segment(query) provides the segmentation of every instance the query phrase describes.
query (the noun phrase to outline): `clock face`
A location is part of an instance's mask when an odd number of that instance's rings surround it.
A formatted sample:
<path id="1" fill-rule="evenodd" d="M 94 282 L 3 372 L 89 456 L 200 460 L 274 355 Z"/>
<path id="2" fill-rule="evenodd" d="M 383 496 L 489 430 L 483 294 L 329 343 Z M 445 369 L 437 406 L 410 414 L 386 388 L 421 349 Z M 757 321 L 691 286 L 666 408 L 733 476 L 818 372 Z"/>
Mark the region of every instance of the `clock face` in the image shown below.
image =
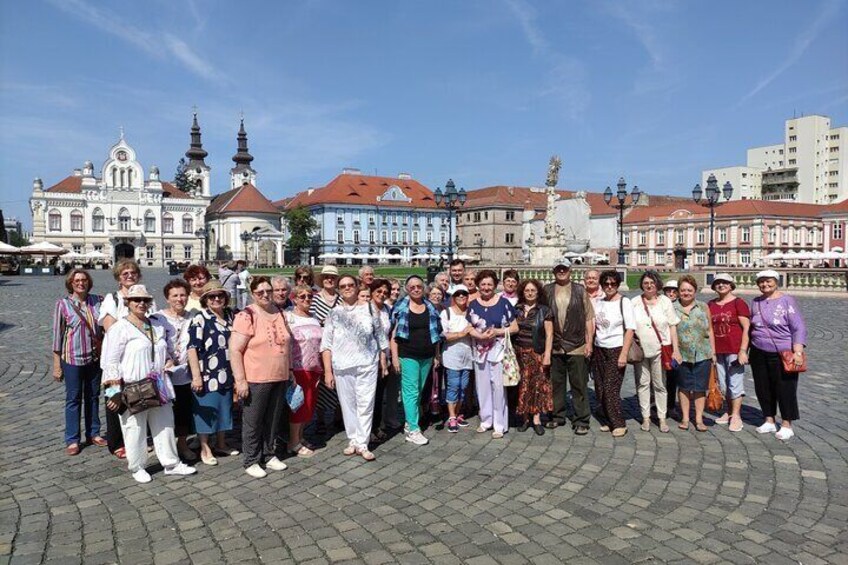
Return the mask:
<path id="1" fill-rule="evenodd" d="M 244 173 L 243 171 L 243 177 L 247 178 L 249 175 L 249 173 L 245 171 Z"/>
<path id="2" fill-rule="evenodd" d="M 127 157 L 127 153 L 124 151 L 119 151 L 116 156 L 119 161 L 126 161 Z"/>

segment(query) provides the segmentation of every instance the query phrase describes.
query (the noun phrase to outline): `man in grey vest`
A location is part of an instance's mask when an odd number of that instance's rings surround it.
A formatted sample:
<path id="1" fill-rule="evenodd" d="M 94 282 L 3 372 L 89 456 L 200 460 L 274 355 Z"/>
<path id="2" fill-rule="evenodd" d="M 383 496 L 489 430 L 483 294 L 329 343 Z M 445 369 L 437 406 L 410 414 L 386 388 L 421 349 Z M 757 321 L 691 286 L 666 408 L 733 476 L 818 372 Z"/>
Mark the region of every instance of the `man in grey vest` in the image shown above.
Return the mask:
<path id="1" fill-rule="evenodd" d="M 547 424 L 548 429 L 564 425 L 566 421 L 566 406 L 567 386 L 571 387 L 574 412 L 572 427 L 577 436 L 588 434 L 590 421 L 590 409 L 588 393 L 588 361 L 591 356 L 594 332 L 594 312 L 591 299 L 583 286 L 571 281 L 571 262 L 567 259 L 561 259 L 553 269 L 555 280 L 544 287 L 553 315 L 554 338 L 550 373 L 552 381 L 554 411 L 551 419 Z"/>

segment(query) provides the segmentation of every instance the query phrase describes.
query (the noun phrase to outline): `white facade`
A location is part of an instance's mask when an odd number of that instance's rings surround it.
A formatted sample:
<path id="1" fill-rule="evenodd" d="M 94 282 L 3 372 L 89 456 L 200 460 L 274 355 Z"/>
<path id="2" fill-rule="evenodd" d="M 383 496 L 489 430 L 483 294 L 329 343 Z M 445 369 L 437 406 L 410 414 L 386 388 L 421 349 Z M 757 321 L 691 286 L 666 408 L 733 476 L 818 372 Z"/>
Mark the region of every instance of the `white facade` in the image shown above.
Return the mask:
<path id="1" fill-rule="evenodd" d="M 196 230 L 204 225 L 204 215 L 209 199 L 200 194 L 181 192 L 172 185 L 160 181 L 158 167 L 151 167 L 147 179 L 132 147 L 122 137 L 110 150 L 108 157 L 96 177 L 93 165 L 89 160 L 69 177 L 45 191 L 40 178 L 35 180 L 30 201 L 33 218 L 33 242 L 48 241 L 78 253 L 102 252 L 113 260 L 123 257 L 135 257 L 143 266 L 162 267 L 171 262 L 197 261 L 201 258 L 202 241 L 194 234 Z"/>
<path id="2" fill-rule="evenodd" d="M 730 182 L 733 187 L 733 191 L 732 200 L 761 199 L 762 179 L 762 173 L 761 169 L 755 167 L 737 166 L 706 170 L 702 172 L 701 188 L 705 187 L 708 179 L 710 175 L 714 175 L 718 182 L 719 188 L 723 187 L 726 182 Z"/>
<path id="3" fill-rule="evenodd" d="M 785 120 L 783 142 L 779 144 L 752 148 L 747 150 L 747 167 L 732 167 L 703 171 L 702 176 L 706 179 L 711 172 L 736 169 L 740 171 L 754 169 L 760 171 L 760 194 L 756 195 L 754 188 L 750 186 L 752 198 L 768 200 L 784 200 L 805 203 L 826 204 L 845 200 L 848 196 L 848 179 L 845 168 L 848 163 L 848 127 L 831 127 L 831 119 L 825 116 L 812 115 Z M 745 199 L 744 191 L 734 190 L 733 200 Z"/>

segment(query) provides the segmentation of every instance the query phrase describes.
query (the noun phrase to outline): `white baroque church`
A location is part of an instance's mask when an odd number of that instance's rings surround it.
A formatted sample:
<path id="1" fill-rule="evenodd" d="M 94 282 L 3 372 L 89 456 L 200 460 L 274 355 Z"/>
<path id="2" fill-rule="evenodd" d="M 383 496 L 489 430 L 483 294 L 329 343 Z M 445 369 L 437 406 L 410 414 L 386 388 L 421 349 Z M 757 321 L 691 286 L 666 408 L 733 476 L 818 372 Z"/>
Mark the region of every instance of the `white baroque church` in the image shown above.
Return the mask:
<path id="1" fill-rule="evenodd" d="M 79 254 L 100 252 L 113 261 L 125 257 L 136 258 L 142 266 L 161 267 L 173 262 L 190 262 L 200 260 L 203 244 L 201 228 L 205 226 L 205 211 L 211 200 L 209 168 L 204 161 L 207 154 L 200 141 L 200 129 L 195 115 L 191 133 L 191 146 L 186 155 L 189 159 L 188 177 L 194 187 L 189 193 L 178 189 L 174 184 L 160 180 L 159 167 L 150 167 L 147 178 L 134 150 L 126 141 L 122 130 L 119 140 L 111 148 L 103 165 L 96 172 L 92 161 L 86 161 L 81 169 L 75 169 L 71 175 L 45 189 L 40 178 L 35 178 L 30 203 L 33 219 L 33 241 L 48 241 Z"/>

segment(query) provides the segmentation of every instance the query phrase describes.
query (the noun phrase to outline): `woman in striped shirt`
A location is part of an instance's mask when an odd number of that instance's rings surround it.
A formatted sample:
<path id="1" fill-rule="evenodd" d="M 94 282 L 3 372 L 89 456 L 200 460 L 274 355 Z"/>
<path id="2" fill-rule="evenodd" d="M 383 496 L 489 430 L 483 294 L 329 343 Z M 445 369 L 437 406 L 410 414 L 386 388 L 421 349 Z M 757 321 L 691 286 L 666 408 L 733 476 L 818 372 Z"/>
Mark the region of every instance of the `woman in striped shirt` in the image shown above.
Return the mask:
<path id="1" fill-rule="evenodd" d="M 53 353 L 53 378 L 58 382 L 64 382 L 66 390 L 65 411 L 65 433 L 66 453 L 72 457 L 80 452 L 80 415 L 83 411 L 85 419 L 86 443 L 103 447 L 108 443 L 100 436 L 99 397 L 101 374 L 99 363 L 101 332 L 96 323 L 102 297 L 88 293 L 93 285 L 90 275 L 82 269 L 72 269 L 66 277 L 65 286 L 69 295 L 58 300 L 54 309 L 52 349 Z"/>

